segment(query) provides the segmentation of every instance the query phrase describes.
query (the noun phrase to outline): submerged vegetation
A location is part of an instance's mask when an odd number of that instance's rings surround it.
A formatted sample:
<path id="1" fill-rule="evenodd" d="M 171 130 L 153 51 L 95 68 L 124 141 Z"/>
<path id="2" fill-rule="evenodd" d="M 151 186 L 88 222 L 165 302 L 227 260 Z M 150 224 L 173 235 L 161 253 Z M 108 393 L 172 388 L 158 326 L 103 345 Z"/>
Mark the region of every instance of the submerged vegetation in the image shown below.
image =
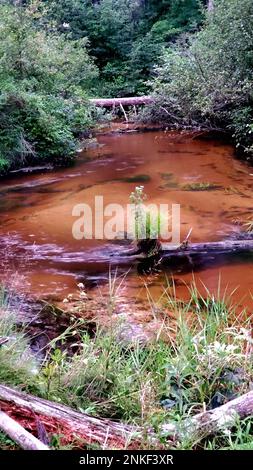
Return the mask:
<path id="1" fill-rule="evenodd" d="M 216 190 L 221 188 L 221 186 L 214 183 L 204 182 L 202 183 L 190 183 L 182 185 L 181 189 L 185 191 L 205 191 Z"/>
<path id="2" fill-rule="evenodd" d="M 17 327 L 17 318 L 18 304 L 14 306 L 10 307 L 10 298 L 7 290 L 2 285 L 0 288 L 0 383 L 8 383 L 12 385 L 20 385 L 24 383 L 28 385 L 34 383 L 34 378 L 38 371 L 36 361 L 30 350 L 27 337 L 26 337 L 24 329 Z"/>

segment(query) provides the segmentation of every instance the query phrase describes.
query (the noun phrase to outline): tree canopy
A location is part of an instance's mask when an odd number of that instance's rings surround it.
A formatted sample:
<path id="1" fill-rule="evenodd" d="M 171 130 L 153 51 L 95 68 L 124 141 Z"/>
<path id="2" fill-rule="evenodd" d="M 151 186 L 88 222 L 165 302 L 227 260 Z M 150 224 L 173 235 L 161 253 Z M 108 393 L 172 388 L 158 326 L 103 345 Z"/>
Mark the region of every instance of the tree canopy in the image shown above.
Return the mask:
<path id="1" fill-rule="evenodd" d="M 92 124 L 91 110 L 87 102 L 88 97 L 117 97 L 146 94 L 153 90 L 157 102 L 146 114 L 148 119 L 159 120 L 172 126 L 223 129 L 234 136 L 237 146 L 250 156 L 252 152 L 252 87 L 253 5 L 251 0 L 133 0 L 0 0 L 0 172 L 34 159 L 66 161 L 72 158 L 76 149 L 78 135 Z"/>
<path id="2" fill-rule="evenodd" d="M 95 88 L 95 92 L 103 97 L 110 96 L 126 96 L 130 94 L 138 94 L 145 93 L 148 88 L 146 82 L 152 73 L 153 67 L 158 61 L 163 47 L 174 41 L 183 31 L 195 31 L 202 19 L 201 2 L 197 0 L 163 0 L 158 2 L 153 0 L 102 0 L 98 1 L 84 0 L 44 0 L 48 8 L 48 17 L 56 22 L 59 31 L 63 31 L 67 26 L 70 37 L 75 39 L 84 37 L 88 37 L 90 54 L 94 57 L 100 71 L 100 78 Z"/>

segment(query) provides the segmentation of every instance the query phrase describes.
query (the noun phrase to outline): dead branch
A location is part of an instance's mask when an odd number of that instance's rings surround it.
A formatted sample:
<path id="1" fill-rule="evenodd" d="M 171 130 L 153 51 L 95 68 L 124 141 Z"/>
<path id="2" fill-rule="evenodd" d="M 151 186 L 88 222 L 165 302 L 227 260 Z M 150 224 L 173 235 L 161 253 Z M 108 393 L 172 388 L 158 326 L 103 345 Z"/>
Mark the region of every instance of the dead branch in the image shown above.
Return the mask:
<path id="1" fill-rule="evenodd" d="M 243 419 L 253 415 L 253 390 L 235 399 L 230 401 L 219 407 L 212 410 L 200 413 L 193 417 L 187 419 L 177 426 L 173 424 L 165 425 L 162 426 L 162 432 L 167 434 L 169 436 L 174 436 L 174 438 L 181 441 L 186 440 L 193 443 L 196 443 L 209 436 L 216 434 L 221 431 L 227 429 L 231 429 L 239 419 Z"/>

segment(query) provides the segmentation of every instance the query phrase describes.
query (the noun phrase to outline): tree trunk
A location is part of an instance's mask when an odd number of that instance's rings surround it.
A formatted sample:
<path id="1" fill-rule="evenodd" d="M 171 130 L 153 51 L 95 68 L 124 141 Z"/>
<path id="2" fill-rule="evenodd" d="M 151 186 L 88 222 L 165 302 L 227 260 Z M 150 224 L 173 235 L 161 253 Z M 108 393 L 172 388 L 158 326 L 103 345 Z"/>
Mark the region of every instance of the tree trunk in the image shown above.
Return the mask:
<path id="1" fill-rule="evenodd" d="M 214 10 L 214 4 L 213 0 L 208 0 L 208 11 L 210 12 Z"/>
<path id="2" fill-rule="evenodd" d="M 36 419 L 38 419 L 48 432 L 56 434 L 61 434 L 65 443 L 71 443 L 81 441 L 86 444 L 95 444 L 105 448 L 114 448 L 118 449 L 135 448 L 140 448 L 140 430 L 136 427 L 119 423 L 106 419 L 101 419 L 77 412 L 66 406 L 23 393 L 6 386 L 0 385 L 0 406 L 1 410 L 6 412 L 20 422 L 24 423 L 25 427 L 31 431 L 36 432 L 37 428 Z"/>
<path id="3" fill-rule="evenodd" d="M 103 107 L 112 107 L 131 106 L 142 105 L 151 103 L 155 102 L 151 96 L 140 96 L 138 97 L 117 98 L 103 99 L 89 99 L 90 103 L 96 105 L 94 106 Z"/>
<path id="4" fill-rule="evenodd" d="M 247 240 L 228 240 L 216 242 L 198 243 L 189 243 L 180 247 L 172 247 L 168 244 L 163 244 L 162 252 L 163 256 L 177 255 L 181 255 L 185 254 L 189 255 L 200 254 L 204 255 L 210 253 L 215 253 L 219 254 L 226 253 L 235 253 L 253 251 L 253 239 L 249 239 Z"/>
<path id="5" fill-rule="evenodd" d="M 25 423 L 27 429 L 36 429 L 35 421 L 37 417 L 47 430 L 64 436 L 64 442 L 74 443 L 81 439 L 86 444 L 99 444 L 102 448 L 131 449 L 139 449 L 143 436 L 149 439 L 153 445 L 160 449 L 160 441 L 156 437 L 153 431 L 115 422 L 107 419 L 101 419 L 77 412 L 66 406 L 23 393 L 6 386 L 0 385 L 0 406 L 2 410 L 7 410 L 19 420 Z M 160 431 L 167 436 L 167 439 L 174 443 L 185 440 L 194 444 L 209 436 L 234 426 L 238 419 L 242 419 L 253 415 L 253 390 L 213 410 L 200 413 L 193 417 L 187 419 L 177 425 L 173 424 L 162 425 Z"/>
<path id="6" fill-rule="evenodd" d="M 24 450 L 50 450 L 49 447 L 42 443 L 42 442 L 27 431 L 18 423 L 1 410 L 0 413 L 0 429 L 7 435 Z"/>

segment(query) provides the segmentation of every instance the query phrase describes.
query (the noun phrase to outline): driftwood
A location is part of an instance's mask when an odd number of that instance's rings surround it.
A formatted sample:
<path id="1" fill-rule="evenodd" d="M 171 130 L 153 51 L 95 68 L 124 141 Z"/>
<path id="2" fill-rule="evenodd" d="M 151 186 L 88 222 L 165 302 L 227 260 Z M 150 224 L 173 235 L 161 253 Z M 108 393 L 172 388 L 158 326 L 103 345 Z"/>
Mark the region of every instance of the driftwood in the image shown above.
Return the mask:
<path id="1" fill-rule="evenodd" d="M 9 341 L 9 338 L 7 337 L 0 337 L 0 347 L 5 344 Z"/>
<path id="2" fill-rule="evenodd" d="M 7 414 L 0 410 L 0 430 L 2 431 L 7 435 L 24 450 L 49 450 L 49 447 L 44 444 L 30 433 L 26 430 L 18 423 Z"/>
<path id="3" fill-rule="evenodd" d="M 232 400 L 221 406 L 213 410 L 200 413 L 183 421 L 180 425 L 176 426 L 174 424 L 170 425 L 162 425 L 162 431 L 168 435 L 173 435 L 176 440 L 186 440 L 192 443 L 196 443 L 209 436 L 216 434 L 222 430 L 231 429 L 239 420 L 253 415 L 253 390 L 237 398 Z"/>
<path id="4" fill-rule="evenodd" d="M 140 434 L 138 428 L 106 419 L 101 419 L 85 414 L 77 412 L 66 406 L 23 393 L 6 386 L 0 385 L 0 408 L 18 421 L 24 423 L 25 428 L 36 433 L 36 417 L 47 431 L 56 434 L 61 435 L 64 443 L 70 443 L 77 442 L 80 447 L 80 442 L 87 444 L 97 444 L 104 448 L 115 448 L 120 449 L 133 448 L 138 449 L 140 446 Z"/>
<path id="5" fill-rule="evenodd" d="M 184 243 L 180 246 L 163 243 L 161 248 L 160 257 L 164 260 L 168 259 L 171 257 L 177 257 L 199 255 L 205 255 L 210 254 L 217 255 L 225 253 L 233 253 L 248 252 L 253 251 L 253 239 L 249 239 L 245 240 L 228 240 L 216 242 L 198 243 Z M 139 256 L 140 252 L 132 251 L 126 251 L 120 253 L 120 257 L 122 262 L 130 257 L 132 261 L 133 259 L 139 260 L 141 259 Z M 119 261 L 119 258 L 116 260 Z"/>
<path id="6" fill-rule="evenodd" d="M 150 96 L 140 96 L 138 97 L 114 98 L 104 99 L 89 99 L 90 103 L 96 105 L 94 106 L 103 107 L 116 107 L 129 106 L 133 106 L 149 104 L 154 102 L 153 98 Z"/>

